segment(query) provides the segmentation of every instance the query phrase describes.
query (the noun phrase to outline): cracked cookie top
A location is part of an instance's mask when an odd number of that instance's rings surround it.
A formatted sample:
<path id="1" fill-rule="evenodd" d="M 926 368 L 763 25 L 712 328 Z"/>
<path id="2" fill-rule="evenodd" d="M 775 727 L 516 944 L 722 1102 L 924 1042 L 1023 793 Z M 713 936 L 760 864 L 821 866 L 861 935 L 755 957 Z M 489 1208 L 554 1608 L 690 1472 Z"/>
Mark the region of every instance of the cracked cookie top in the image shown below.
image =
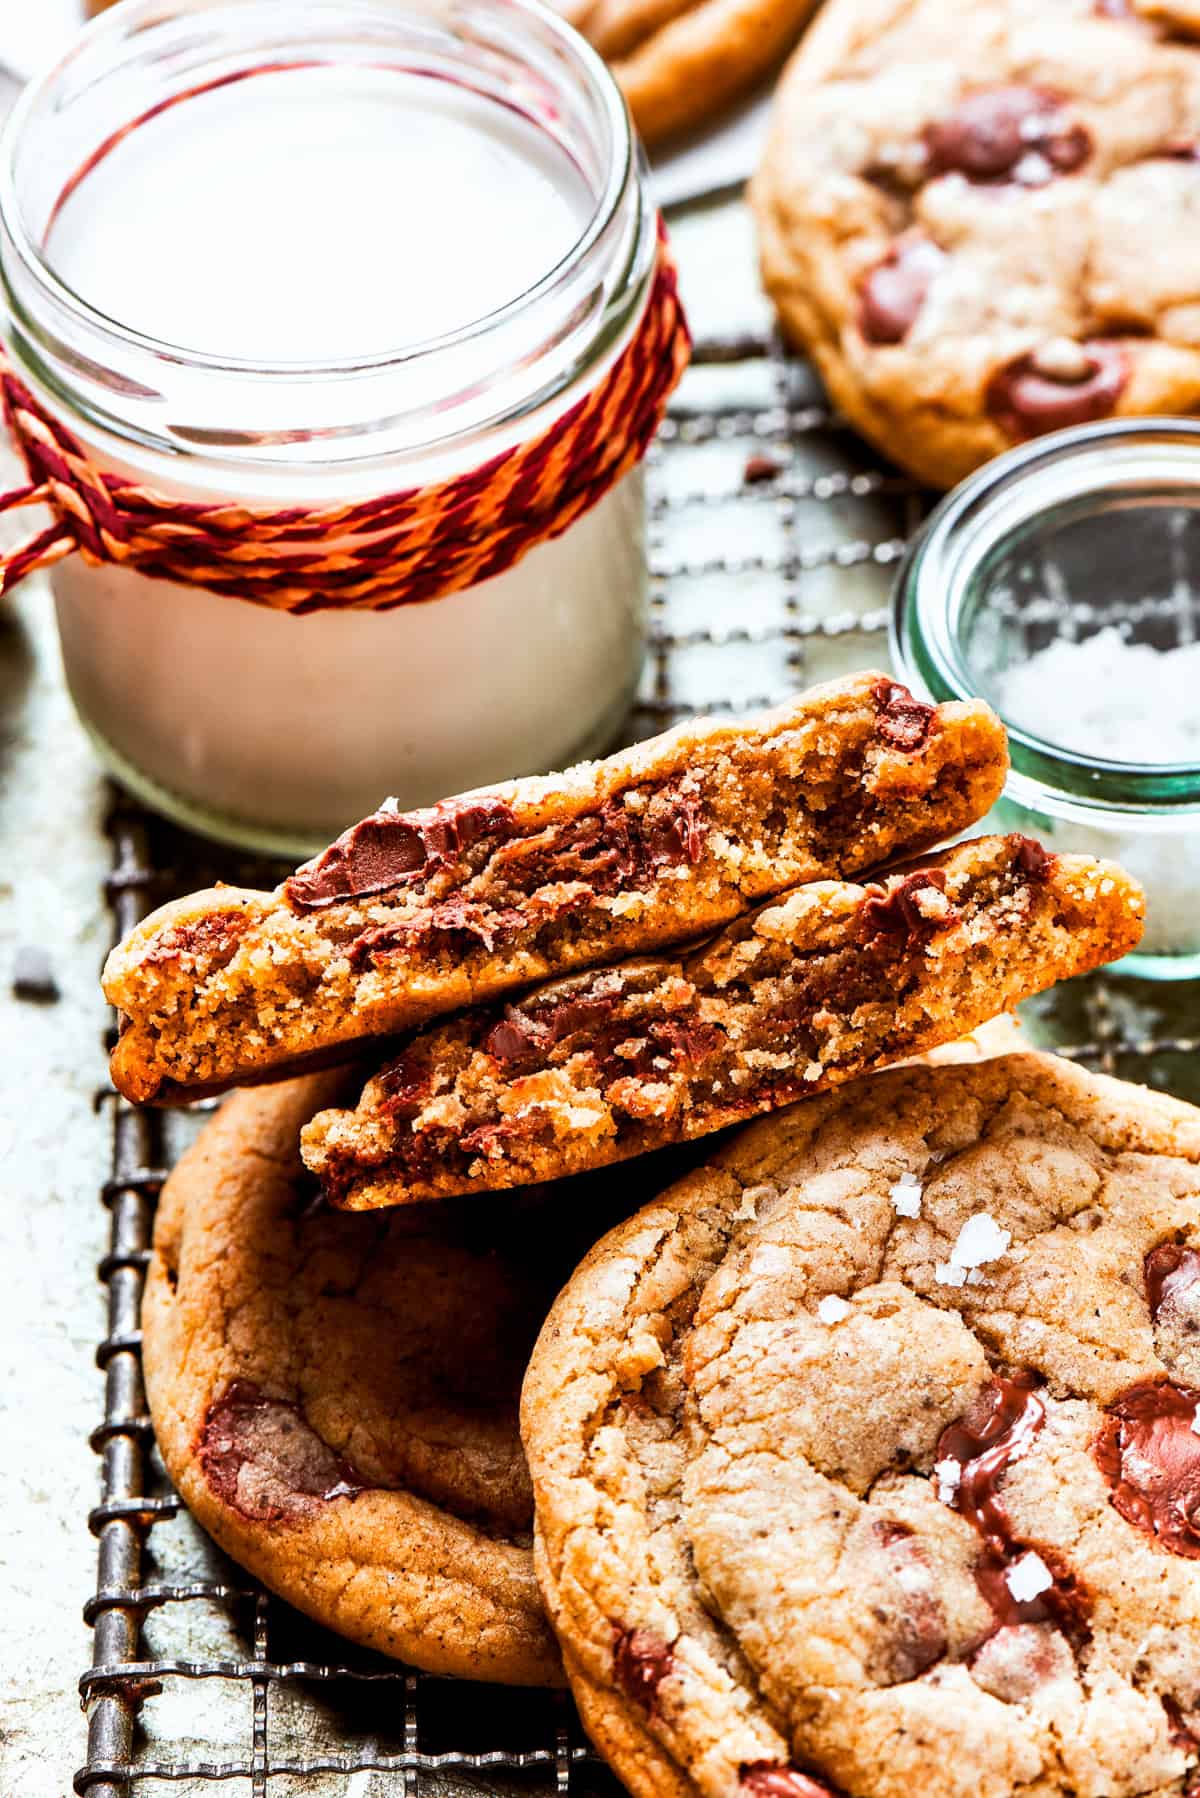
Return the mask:
<path id="1" fill-rule="evenodd" d="M 791 64 L 780 88 L 768 151 L 754 186 L 765 280 L 787 329 L 816 357 L 836 402 L 885 452 L 933 484 L 949 486 L 991 455 L 1044 432 L 1118 415 L 1192 411 L 1200 398 L 1200 44 L 1195 7 L 1136 0 L 976 0 L 967 8 L 936 0 L 831 0 Z"/>
<path id="2" fill-rule="evenodd" d="M 537 1500 L 537 1569 L 585 1720 L 635 1794 L 1005 1798 L 1014 1791 L 1110 1798 L 1184 1792 L 1200 1754 L 1200 1112 L 1038 1054 L 896 1070 L 753 1127 L 597 1246 L 568 1285 L 544 1328 L 526 1380 L 521 1419 Z"/>
<path id="3" fill-rule="evenodd" d="M 551 1210 L 536 1197 L 497 1207 L 416 1208 L 381 1220 L 339 1216 L 321 1204 L 297 1157 L 299 1126 L 342 1090 L 339 1076 L 323 1075 L 241 1092 L 224 1105 L 170 1177 L 160 1205 L 143 1309 L 144 1361 L 150 1405 L 163 1458 L 187 1505 L 223 1548 L 296 1607 L 351 1638 L 438 1672 L 517 1683 L 554 1683 L 562 1677 L 530 1565 L 532 1498 L 517 1427 L 517 1396 L 529 1348 L 554 1293 L 597 1227 L 594 1190 L 578 1207 Z"/>

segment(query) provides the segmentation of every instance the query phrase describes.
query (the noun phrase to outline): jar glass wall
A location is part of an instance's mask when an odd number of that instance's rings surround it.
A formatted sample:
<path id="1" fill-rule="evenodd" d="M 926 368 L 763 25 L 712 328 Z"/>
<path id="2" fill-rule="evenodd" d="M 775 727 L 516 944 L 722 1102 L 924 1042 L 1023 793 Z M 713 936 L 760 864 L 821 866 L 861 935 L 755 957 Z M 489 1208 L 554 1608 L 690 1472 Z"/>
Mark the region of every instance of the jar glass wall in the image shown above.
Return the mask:
<path id="1" fill-rule="evenodd" d="M 601 384 L 637 332 L 653 288 L 658 232 L 622 100 L 601 62 L 560 20 L 525 0 L 132 0 L 87 28 L 68 57 L 24 95 L 0 145 L 0 259 L 9 357 L 19 378 L 103 470 L 188 504 L 329 509 L 472 475 L 550 430 Z M 647 587 L 642 470 L 633 468 L 557 536 L 546 536 L 503 572 L 440 598 L 381 612 L 334 606 L 297 616 L 113 565 L 64 560 L 52 575 L 67 679 L 101 757 L 143 797 L 198 829 L 253 846 L 304 855 L 391 794 L 410 807 L 483 782 L 563 764 L 605 747 L 632 698 L 643 658 Z"/>
<path id="2" fill-rule="evenodd" d="M 1200 675 L 1200 426 L 1189 421 L 1134 420 L 1068 430 L 1014 451 L 979 472 L 941 503 L 907 557 L 897 582 L 892 617 L 893 652 L 901 674 L 941 701 L 974 693 L 992 702 L 1008 727 L 1013 768 L 996 819 L 999 827 L 1029 830 L 1056 849 L 1077 850 L 1118 860 L 1145 885 L 1148 925 L 1140 950 L 1121 964 L 1124 971 L 1168 979 L 1200 974 L 1200 706 L 1195 696 Z"/>

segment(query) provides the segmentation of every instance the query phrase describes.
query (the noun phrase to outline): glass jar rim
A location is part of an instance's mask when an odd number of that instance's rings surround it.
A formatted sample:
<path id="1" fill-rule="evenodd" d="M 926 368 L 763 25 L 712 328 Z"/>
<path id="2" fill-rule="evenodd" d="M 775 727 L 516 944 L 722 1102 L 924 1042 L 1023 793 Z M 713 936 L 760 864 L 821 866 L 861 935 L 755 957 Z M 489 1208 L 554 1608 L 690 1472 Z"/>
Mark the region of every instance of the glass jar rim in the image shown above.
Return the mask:
<path id="1" fill-rule="evenodd" d="M 941 500 L 907 548 L 894 582 L 889 619 L 890 648 L 897 669 L 940 701 L 971 698 L 977 689 L 962 642 L 963 602 L 972 572 L 1004 541 L 1063 503 L 1119 491 L 1120 481 L 1166 472 L 1166 457 L 1178 477 L 1180 449 L 1195 463 L 1195 484 L 1200 502 L 1200 421 L 1179 417 L 1151 417 L 1102 421 L 1061 430 L 1022 444 L 984 465 Z M 1200 808 L 1200 766 L 1190 762 L 1145 763 L 1102 757 L 1067 748 L 1005 717 L 1014 774 L 1083 806 L 1108 810 Z"/>
<path id="2" fill-rule="evenodd" d="M 212 422 L 172 427 L 160 441 L 147 416 L 134 418 L 140 400 L 160 399 L 159 387 L 201 381 L 278 396 L 299 387 L 348 400 L 330 436 L 336 441 L 361 430 L 350 395 L 417 373 L 433 387 L 437 371 L 469 362 L 473 377 L 462 383 L 476 398 L 481 367 L 495 388 L 547 350 L 547 380 L 521 380 L 494 409 L 471 407 L 465 428 L 496 427 L 540 408 L 601 359 L 638 312 L 653 273 L 656 220 L 642 190 L 640 159 L 623 97 L 605 63 L 558 13 L 534 0 L 395 0 L 161 0 L 128 0 L 84 28 L 66 53 L 25 87 L 0 136 L 0 299 L 7 304 L 6 335 L 22 373 L 104 431 L 158 448 L 202 454 L 233 447 L 229 437 L 277 447 L 314 434 L 281 428 L 228 433 Z M 528 288 L 486 314 L 438 335 L 377 352 L 298 361 L 216 354 L 150 335 L 105 314 L 61 278 L 43 253 L 21 197 L 18 158 L 28 133 L 65 85 L 79 90 L 119 65 L 122 53 L 153 48 L 161 65 L 171 48 L 197 52 L 197 31 L 208 18 L 216 32 L 224 25 L 275 30 L 272 47 L 283 67 L 304 65 L 313 40 L 354 45 L 356 30 L 442 32 L 444 44 L 463 41 L 484 22 L 530 53 L 547 52 L 593 113 L 606 154 L 601 180 L 591 187 L 592 209 L 571 246 Z M 448 382 L 432 408 L 441 427 L 415 447 L 444 442 L 463 428 L 453 422 L 455 382 Z M 125 124 L 137 127 L 162 108 L 145 108 Z M 221 44 L 221 68 L 229 68 L 230 46 Z M 244 76 L 278 72 L 249 65 Z M 525 111 L 528 121 L 549 132 L 546 122 Z M 118 130 L 96 146 L 104 154 Z M 329 66 L 356 58 L 329 56 Z M 429 65 L 406 72 L 436 74 Z"/>

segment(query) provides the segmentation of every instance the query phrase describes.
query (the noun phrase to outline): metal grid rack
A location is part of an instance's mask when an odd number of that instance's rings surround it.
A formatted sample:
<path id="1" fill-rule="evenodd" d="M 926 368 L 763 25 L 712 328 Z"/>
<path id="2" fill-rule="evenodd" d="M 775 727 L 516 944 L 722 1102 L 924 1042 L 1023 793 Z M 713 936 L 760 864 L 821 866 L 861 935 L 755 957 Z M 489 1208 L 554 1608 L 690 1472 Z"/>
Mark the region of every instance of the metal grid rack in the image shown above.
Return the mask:
<path id="1" fill-rule="evenodd" d="M 111 1214 L 111 1246 L 98 1271 L 108 1290 L 108 1332 L 96 1355 L 105 1379 L 104 1418 L 91 1439 L 102 1464 L 101 1496 L 88 1521 L 98 1541 L 98 1585 L 84 1612 L 94 1631 L 93 1664 L 79 1684 L 88 1718 L 87 1760 L 73 1781 L 79 1798 L 135 1798 L 152 1791 L 245 1798 L 512 1798 L 529 1793 L 612 1798 L 620 1789 L 588 1748 L 565 1696 L 472 1687 L 432 1678 L 351 1648 L 296 1615 L 223 1557 L 189 1519 L 158 1463 L 140 1375 L 139 1309 L 157 1193 L 198 1112 L 140 1113 L 107 1090 L 113 1121 L 112 1167 L 100 1193 Z M 872 466 L 859 442 L 828 412 L 811 371 L 769 342 L 743 338 L 700 344 L 651 458 L 651 554 L 655 577 L 650 657 L 627 735 L 637 739 L 692 711 L 749 710 L 820 678 L 886 660 L 886 605 L 892 570 L 922 513 L 923 496 L 906 480 Z M 1092 1066 L 1200 1098 L 1200 1048 L 1192 992 L 1103 976 L 1072 982 L 1032 1011 L 1031 1029 L 1039 1039 Z M 123 935 L 152 904 L 213 878 L 212 852 L 117 799 L 110 821 L 114 860 L 108 887 L 116 935 Z M 241 880 L 276 876 L 223 859 L 221 874 Z"/>

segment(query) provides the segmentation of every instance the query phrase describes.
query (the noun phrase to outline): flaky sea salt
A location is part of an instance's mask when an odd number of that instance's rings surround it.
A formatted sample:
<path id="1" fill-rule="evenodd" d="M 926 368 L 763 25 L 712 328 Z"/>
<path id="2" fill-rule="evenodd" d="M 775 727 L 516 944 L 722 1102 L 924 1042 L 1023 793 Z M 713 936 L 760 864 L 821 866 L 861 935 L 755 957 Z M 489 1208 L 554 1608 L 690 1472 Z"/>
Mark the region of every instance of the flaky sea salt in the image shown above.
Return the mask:
<path id="1" fill-rule="evenodd" d="M 1198 1405 L 1193 1417 L 1190 1428 L 1192 1432 L 1200 1435 L 1200 1405 Z"/>
<path id="2" fill-rule="evenodd" d="M 962 1476 L 962 1465 L 951 1457 L 935 1463 L 933 1470 L 938 1500 L 951 1507 L 955 1502 Z"/>
<path id="3" fill-rule="evenodd" d="M 1162 651 L 1145 644 L 1129 642 L 1111 625 L 1082 640 L 1056 639 L 1045 648 L 1005 668 L 997 679 L 996 692 L 1001 711 L 1008 720 L 1079 754 L 1136 763 L 1200 762 L 1200 709 L 1195 702 L 1200 686 L 1200 642 Z"/>
<path id="4" fill-rule="evenodd" d="M 950 1261 L 935 1266 L 935 1277 L 938 1283 L 962 1287 L 969 1279 L 971 1284 L 978 1284 L 978 1279 L 972 1277 L 973 1271 L 1003 1256 L 1011 1245 L 1011 1233 L 997 1225 L 989 1213 L 979 1212 L 971 1216 L 962 1226 L 951 1252 Z"/>
<path id="5" fill-rule="evenodd" d="M 997 673 L 993 697 L 1005 720 L 1076 754 L 1137 765 L 1172 763 L 1200 766 L 1200 641 L 1165 650 L 1127 640 L 1110 625 L 1081 640 L 1060 639 Z M 1051 807 L 1039 811 L 1036 831 L 1049 848 L 1078 851 L 1117 861 L 1141 882 L 1148 896 L 1146 931 L 1139 948 L 1146 954 L 1193 953 L 1200 945 L 1195 895 L 1200 886 L 1200 833 L 1179 828 L 1169 816 L 1155 817 L 1148 812 L 1132 814 L 1127 825 L 1118 812 L 1106 826 L 1102 810 L 1061 812 Z"/>
<path id="6" fill-rule="evenodd" d="M 923 1190 L 921 1183 L 913 1173 L 907 1171 L 891 1186 L 889 1195 L 895 1212 L 898 1216 L 913 1218 L 920 1215 Z"/>
<path id="7" fill-rule="evenodd" d="M 1006 1570 L 1005 1581 L 1012 1596 L 1019 1604 L 1031 1601 L 1054 1585 L 1053 1576 L 1040 1556 L 1035 1551 L 1029 1551 Z"/>
<path id="8" fill-rule="evenodd" d="M 836 1295 L 828 1295 L 821 1299 L 817 1307 L 817 1316 L 823 1324 L 832 1325 L 841 1321 L 849 1314 L 851 1307 L 846 1300 Z"/>

